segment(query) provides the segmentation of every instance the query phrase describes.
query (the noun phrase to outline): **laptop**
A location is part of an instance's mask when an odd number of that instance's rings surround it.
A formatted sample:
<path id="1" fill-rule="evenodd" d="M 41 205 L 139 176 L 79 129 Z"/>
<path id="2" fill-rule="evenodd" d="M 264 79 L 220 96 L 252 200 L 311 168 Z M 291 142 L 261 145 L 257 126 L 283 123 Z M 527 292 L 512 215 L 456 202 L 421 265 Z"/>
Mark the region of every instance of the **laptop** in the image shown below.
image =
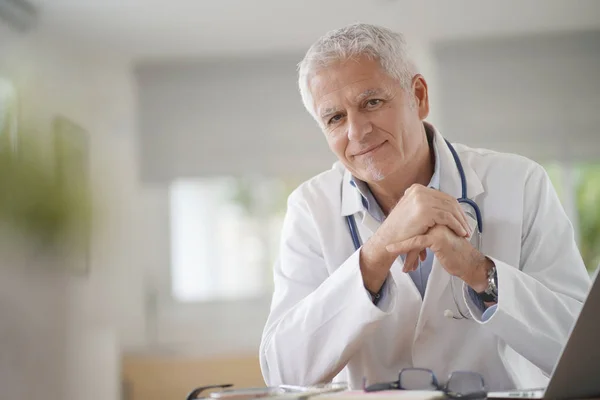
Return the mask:
<path id="1" fill-rule="evenodd" d="M 546 388 L 542 389 L 520 390 L 501 392 L 488 392 L 488 398 L 517 398 L 540 399 L 571 399 L 600 398 L 600 344 L 598 340 L 600 336 L 600 281 L 597 270 L 590 290 L 577 320 L 572 329 L 566 344 L 563 349 Z"/>

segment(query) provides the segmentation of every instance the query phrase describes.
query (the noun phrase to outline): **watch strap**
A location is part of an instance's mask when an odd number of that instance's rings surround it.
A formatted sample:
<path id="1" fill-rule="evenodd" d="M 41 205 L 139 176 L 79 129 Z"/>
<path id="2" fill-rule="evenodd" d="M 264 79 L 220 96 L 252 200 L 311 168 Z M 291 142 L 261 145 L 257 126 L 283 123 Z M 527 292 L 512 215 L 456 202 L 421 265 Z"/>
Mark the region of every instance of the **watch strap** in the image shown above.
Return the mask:
<path id="1" fill-rule="evenodd" d="M 381 287 L 377 293 L 371 291 L 365 286 L 366 291 L 368 292 L 374 305 L 377 305 L 381 299 L 384 289 L 386 282 L 384 282 L 384 283 Z"/>

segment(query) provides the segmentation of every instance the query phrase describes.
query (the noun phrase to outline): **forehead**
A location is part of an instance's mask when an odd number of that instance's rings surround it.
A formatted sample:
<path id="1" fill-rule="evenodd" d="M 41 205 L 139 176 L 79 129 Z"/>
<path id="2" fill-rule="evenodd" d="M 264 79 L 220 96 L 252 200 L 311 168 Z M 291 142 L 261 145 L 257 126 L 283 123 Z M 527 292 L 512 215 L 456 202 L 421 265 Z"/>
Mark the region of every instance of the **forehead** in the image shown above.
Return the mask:
<path id="1" fill-rule="evenodd" d="M 389 91 L 389 89 L 398 84 L 395 80 L 385 73 L 376 60 L 371 60 L 367 58 L 359 58 L 359 59 L 335 63 L 325 68 L 318 70 L 310 79 L 308 83 L 309 87 L 314 103 L 314 107 L 318 115 L 320 109 L 328 108 L 341 107 L 343 102 L 351 102 L 357 98 L 376 93 Z"/>

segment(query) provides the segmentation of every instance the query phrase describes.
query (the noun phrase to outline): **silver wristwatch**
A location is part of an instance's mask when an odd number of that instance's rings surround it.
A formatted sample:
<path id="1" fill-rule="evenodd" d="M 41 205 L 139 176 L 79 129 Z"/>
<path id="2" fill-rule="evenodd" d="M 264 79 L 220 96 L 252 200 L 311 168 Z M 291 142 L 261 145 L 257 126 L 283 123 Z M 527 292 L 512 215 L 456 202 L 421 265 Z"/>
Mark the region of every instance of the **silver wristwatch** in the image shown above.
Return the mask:
<path id="1" fill-rule="evenodd" d="M 488 271 L 487 280 L 488 284 L 486 289 L 482 292 L 478 294 L 481 299 L 485 302 L 497 302 L 498 298 L 497 272 L 495 265 Z"/>

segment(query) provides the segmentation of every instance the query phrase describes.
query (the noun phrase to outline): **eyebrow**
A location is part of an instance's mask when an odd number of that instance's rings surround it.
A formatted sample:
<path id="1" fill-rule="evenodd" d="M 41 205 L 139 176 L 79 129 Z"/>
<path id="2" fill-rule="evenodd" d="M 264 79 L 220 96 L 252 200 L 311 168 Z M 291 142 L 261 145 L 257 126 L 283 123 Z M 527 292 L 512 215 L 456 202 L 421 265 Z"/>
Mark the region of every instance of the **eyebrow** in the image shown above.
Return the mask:
<path id="1" fill-rule="evenodd" d="M 368 89 L 357 95 L 354 102 L 359 103 L 370 96 L 379 95 L 387 93 L 387 91 L 380 89 Z M 324 119 L 333 114 L 337 113 L 339 109 L 336 107 L 330 107 L 323 109 L 320 113 L 320 119 Z"/>
<path id="2" fill-rule="evenodd" d="M 359 94 L 356 98 L 356 102 L 359 103 L 366 98 L 367 98 L 374 95 L 379 95 L 386 92 L 382 89 L 369 89 Z"/>
<path id="3" fill-rule="evenodd" d="M 329 116 L 338 112 L 338 108 L 336 107 L 330 107 L 322 110 L 320 114 L 320 118 L 323 119 L 327 118 Z"/>

